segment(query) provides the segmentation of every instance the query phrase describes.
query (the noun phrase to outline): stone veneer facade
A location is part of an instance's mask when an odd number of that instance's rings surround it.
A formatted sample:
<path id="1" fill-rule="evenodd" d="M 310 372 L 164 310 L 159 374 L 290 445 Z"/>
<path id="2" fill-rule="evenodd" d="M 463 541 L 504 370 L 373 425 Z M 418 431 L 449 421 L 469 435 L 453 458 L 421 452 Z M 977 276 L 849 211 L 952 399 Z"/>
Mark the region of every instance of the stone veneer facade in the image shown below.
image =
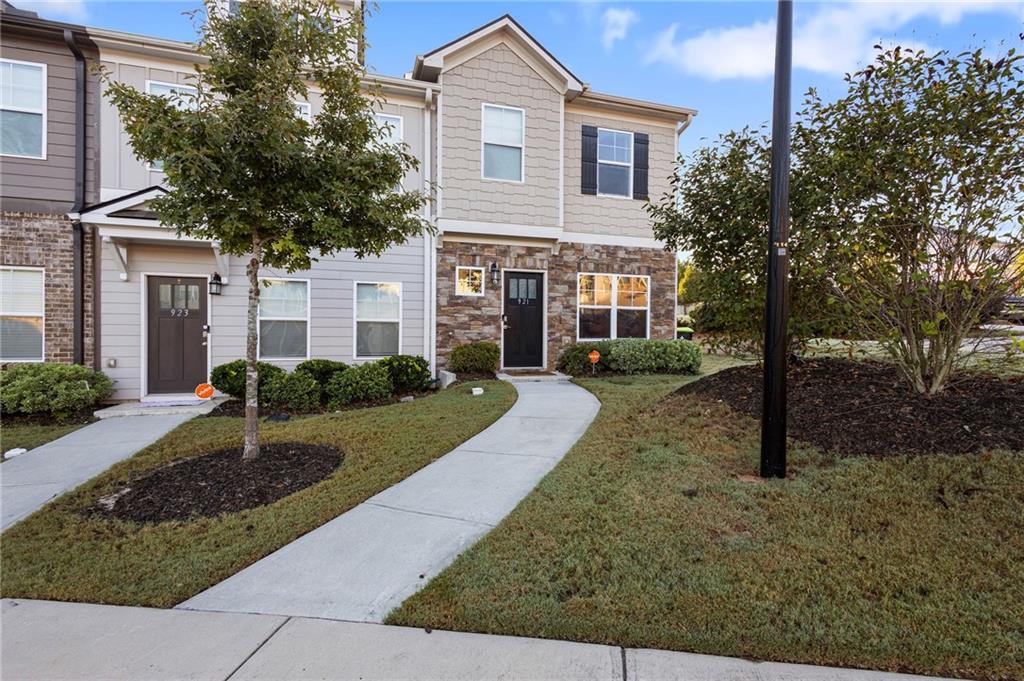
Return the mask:
<path id="1" fill-rule="evenodd" d="M 39 267 L 44 269 L 45 316 L 44 321 L 44 360 L 50 362 L 73 363 L 74 311 L 73 229 L 71 221 L 59 214 L 2 212 L 0 216 L 0 264 L 10 266 Z M 82 235 L 85 242 L 84 277 L 84 364 L 92 366 L 94 358 L 94 258 L 92 235 L 87 231 Z"/>
<path id="2" fill-rule="evenodd" d="M 658 249 L 575 243 L 560 243 L 555 254 L 552 247 L 450 241 L 446 239 L 437 252 L 437 349 L 438 367 L 444 370 L 453 347 L 481 340 L 501 342 L 502 285 L 491 285 L 488 269 L 493 261 L 501 269 L 543 270 L 547 272 L 547 369 L 554 369 L 563 346 L 576 341 L 577 309 L 577 273 L 602 273 L 647 275 L 651 278 L 650 301 L 650 338 L 673 339 L 675 331 L 675 294 L 676 260 L 675 254 Z M 485 268 L 485 294 L 481 297 L 455 295 L 456 266 L 475 266 Z"/>

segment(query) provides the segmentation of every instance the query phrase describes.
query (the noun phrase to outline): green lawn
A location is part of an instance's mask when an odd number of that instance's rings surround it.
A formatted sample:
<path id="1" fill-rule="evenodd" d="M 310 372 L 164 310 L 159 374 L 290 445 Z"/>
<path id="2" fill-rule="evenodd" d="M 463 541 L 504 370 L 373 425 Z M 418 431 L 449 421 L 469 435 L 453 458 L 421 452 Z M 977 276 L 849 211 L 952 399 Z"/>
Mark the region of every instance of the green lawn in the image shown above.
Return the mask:
<path id="1" fill-rule="evenodd" d="M 3 569 L 0 590 L 2 596 L 164 607 L 172 606 L 216 583 L 413 473 L 492 423 L 515 402 L 515 390 L 507 383 L 491 381 L 463 385 L 411 402 L 263 425 L 263 442 L 298 441 L 336 446 L 346 455 L 338 470 L 324 481 L 267 506 L 220 517 L 147 525 L 87 517 L 79 513 L 100 497 L 117 490 L 122 482 L 162 463 L 242 443 L 242 418 L 200 418 L 191 420 L 146 449 L 8 530 L 2 537 Z M 484 385 L 484 395 L 476 398 L 469 393 L 473 385 Z"/>
<path id="2" fill-rule="evenodd" d="M 17 424 L 5 423 L 0 425 L 0 452 L 5 452 L 11 449 L 19 448 L 32 449 L 64 436 L 88 424 L 82 423 L 60 424 Z"/>
<path id="3" fill-rule="evenodd" d="M 754 658 L 993 679 L 1024 679 L 1024 456 L 996 451 L 980 456 L 835 460 L 804 447 L 791 450 L 792 480 L 751 483 L 758 461 L 758 423 L 719 404 L 666 396 L 690 378 L 625 377 L 579 381 L 602 400 L 602 411 L 584 438 L 505 521 L 387 619 L 389 623 L 447 629 L 543 637 Z M 705 372 L 722 368 L 726 360 L 706 357 Z"/>

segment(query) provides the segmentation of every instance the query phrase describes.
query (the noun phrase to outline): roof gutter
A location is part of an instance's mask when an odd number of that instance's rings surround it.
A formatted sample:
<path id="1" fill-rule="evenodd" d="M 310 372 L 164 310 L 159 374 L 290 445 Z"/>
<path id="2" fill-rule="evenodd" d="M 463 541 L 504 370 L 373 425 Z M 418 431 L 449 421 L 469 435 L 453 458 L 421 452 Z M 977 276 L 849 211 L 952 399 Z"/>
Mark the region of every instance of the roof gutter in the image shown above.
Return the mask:
<path id="1" fill-rule="evenodd" d="M 85 204 L 86 136 L 86 67 L 85 58 L 77 44 L 72 30 L 66 27 L 63 31 L 64 41 L 75 59 L 75 183 L 74 204 L 70 213 L 79 215 Z M 81 221 L 75 218 L 72 222 L 73 236 L 73 360 L 76 364 L 84 364 L 84 241 Z"/>

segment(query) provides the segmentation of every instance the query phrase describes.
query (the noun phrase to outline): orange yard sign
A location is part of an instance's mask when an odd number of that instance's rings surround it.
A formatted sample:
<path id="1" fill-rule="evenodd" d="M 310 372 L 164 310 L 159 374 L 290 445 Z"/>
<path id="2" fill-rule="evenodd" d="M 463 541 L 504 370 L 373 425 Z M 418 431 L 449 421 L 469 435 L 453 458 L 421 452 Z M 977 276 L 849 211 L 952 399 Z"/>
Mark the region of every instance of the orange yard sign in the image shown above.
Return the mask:
<path id="1" fill-rule="evenodd" d="M 195 394 L 198 398 L 203 399 L 208 399 L 212 397 L 214 393 L 214 389 L 212 385 L 208 383 L 202 383 L 195 388 Z"/>
<path id="2" fill-rule="evenodd" d="M 600 360 L 601 354 L 596 350 L 592 350 L 588 355 L 589 359 L 592 364 L 596 364 Z"/>

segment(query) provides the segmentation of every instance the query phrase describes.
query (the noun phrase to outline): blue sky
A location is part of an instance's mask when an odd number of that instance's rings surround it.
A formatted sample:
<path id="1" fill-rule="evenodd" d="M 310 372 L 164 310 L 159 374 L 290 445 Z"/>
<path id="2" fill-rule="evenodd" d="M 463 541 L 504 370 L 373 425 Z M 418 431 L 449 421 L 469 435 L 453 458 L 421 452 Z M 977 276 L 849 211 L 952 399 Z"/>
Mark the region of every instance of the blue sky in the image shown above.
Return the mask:
<path id="1" fill-rule="evenodd" d="M 382 0 L 368 26 L 368 65 L 377 72 L 400 76 L 411 68 L 415 55 L 427 52 L 506 12 L 511 14 L 558 58 L 595 90 L 696 108 L 700 113 L 680 143 L 684 153 L 722 132 L 770 119 L 775 2 L 405 2 Z M 842 75 L 869 60 L 874 43 L 883 42 L 957 51 L 978 47 L 994 52 L 1024 48 L 1024 2 L 1010 1 L 805 2 L 797 0 L 794 13 L 794 106 L 798 106 L 806 89 L 812 86 L 828 99 L 844 92 Z M 192 24 L 182 13 L 200 6 L 199 2 L 100 0 L 12 0 L 47 17 L 78 21 L 94 26 L 184 40 L 194 36 Z"/>

